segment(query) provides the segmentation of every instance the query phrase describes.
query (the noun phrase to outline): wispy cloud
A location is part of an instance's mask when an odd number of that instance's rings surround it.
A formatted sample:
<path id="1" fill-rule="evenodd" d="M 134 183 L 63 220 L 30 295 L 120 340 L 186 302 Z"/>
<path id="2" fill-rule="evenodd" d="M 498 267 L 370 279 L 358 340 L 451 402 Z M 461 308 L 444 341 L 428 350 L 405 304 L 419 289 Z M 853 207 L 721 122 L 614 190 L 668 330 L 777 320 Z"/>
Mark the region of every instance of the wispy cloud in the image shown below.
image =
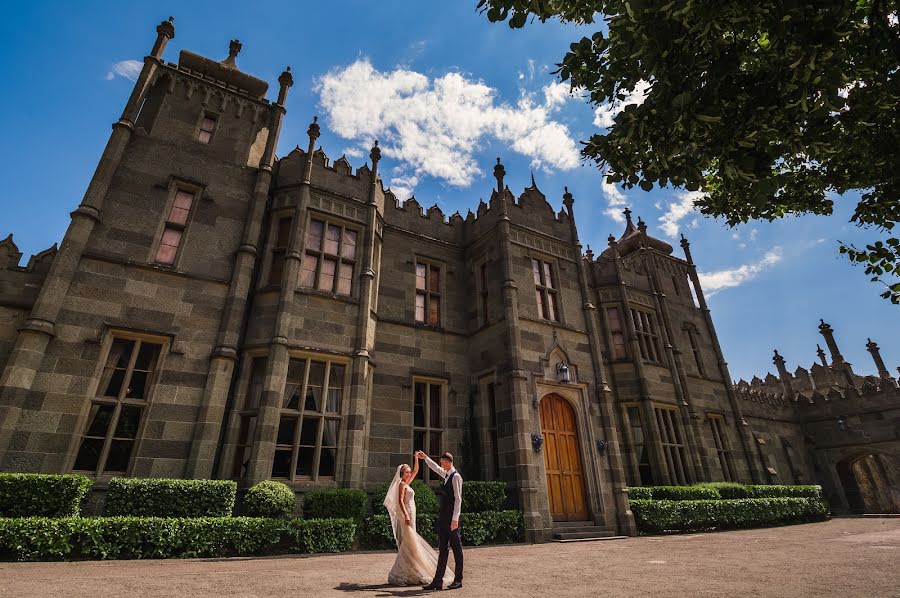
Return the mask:
<path id="1" fill-rule="evenodd" d="M 532 167 L 548 170 L 569 170 L 579 165 L 580 157 L 576 143 L 567 126 L 551 118 L 561 98 L 558 88 L 544 89 L 544 102 L 524 93 L 514 106 L 501 102 L 496 89 L 458 73 L 451 73 L 435 78 L 404 68 L 383 72 L 375 69 L 368 59 L 362 58 L 346 67 L 334 70 L 322 77 L 317 86 L 322 106 L 334 132 L 361 145 L 368 145 L 377 137 L 385 155 L 397 161 L 402 168 L 397 173 L 397 191 L 405 194 L 413 191 L 413 181 L 418 182 L 422 176 L 430 176 L 457 187 L 466 187 L 483 174 L 473 154 L 484 141 L 494 140 L 506 143 L 512 151 L 531 158 Z"/>
<path id="2" fill-rule="evenodd" d="M 634 89 L 631 93 L 627 94 L 620 100 L 603 104 L 595 109 L 594 116 L 594 125 L 606 129 L 611 128 L 614 124 L 614 119 L 627 105 L 639 105 L 643 103 L 650 86 L 649 82 L 642 80 L 636 84 Z"/>
<path id="3" fill-rule="evenodd" d="M 659 219 L 663 232 L 671 238 L 677 236 L 682 226 L 680 222 L 694 211 L 695 201 L 704 195 L 698 191 L 682 191 L 677 193 L 675 201 L 667 204 L 665 213 Z M 697 221 L 693 220 L 688 224 L 692 228 L 696 227 Z"/>
<path id="4" fill-rule="evenodd" d="M 601 190 L 607 203 L 607 207 L 603 212 L 613 220 L 620 223 L 625 222 L 625 217 L 623 213 L 624 208 L 629 207 L 630 203 L 620 188 L 614 184 L 607 182 L 605 175 L 601 183 Z"/>
<path id="5" fill-rule="evenodd" d="M 782 250 L 780 246 L 775 246 L 759 260 L 749 264 L 745 264 L 733 269 L 728 269 L 711 272 L 698 272 L 701 284 L 708 298 L 726 289 L 736 287 L 750 281 L 763 272 L 773 267 L 783 260 Z"/>
<path id="6" fill-rule="evenodd" d="M 118 76 L 134 81 L 136 80 L 143 67 L 143 62 L 136 60 L 124 60 L 115 63 L 112 65 L 106 75 L 106 80 L 111 80 Z"/>

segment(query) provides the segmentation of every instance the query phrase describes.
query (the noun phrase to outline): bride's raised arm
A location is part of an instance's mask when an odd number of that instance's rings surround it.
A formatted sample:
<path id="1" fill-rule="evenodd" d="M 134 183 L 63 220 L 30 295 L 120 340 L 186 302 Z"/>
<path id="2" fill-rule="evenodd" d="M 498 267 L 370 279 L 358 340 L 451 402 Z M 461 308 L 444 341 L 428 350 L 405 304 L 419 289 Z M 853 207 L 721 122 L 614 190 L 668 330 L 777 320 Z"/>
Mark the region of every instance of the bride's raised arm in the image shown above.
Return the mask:
<path id="1" fill-rule="evenodd" d="M 414 465 L 412 470 L 411 481 L 416 479 L 417 475 L 419 471 L 419 458 L 415 457 L 417 458 L 414 458 Z"/>

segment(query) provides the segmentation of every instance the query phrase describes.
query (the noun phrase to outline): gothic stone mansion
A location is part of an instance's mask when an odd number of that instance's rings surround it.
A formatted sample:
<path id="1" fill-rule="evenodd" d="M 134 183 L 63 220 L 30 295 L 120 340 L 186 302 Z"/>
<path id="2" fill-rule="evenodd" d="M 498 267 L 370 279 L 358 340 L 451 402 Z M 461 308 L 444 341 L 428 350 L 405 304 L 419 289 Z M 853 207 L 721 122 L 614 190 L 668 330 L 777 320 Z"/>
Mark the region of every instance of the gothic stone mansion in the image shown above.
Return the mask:
<path id="1" fill-rule="evenodd" d="M 372 147 L 370 163 L 354 170 L 344 157 L 332 163 L 315 144 L 320 127 L 313 121 L 304 146 L 279 159 L 274 156 L 293 76 L 282 72 L 275 102 L 266 99 L 267 83 L 237 69 L 238 41 L 221 63 L 183 50 L 176 65 L 161 58 L 175 28 L 171 20 L 159 24 L 155 42 L 61 244 L 37 254 L 23 267 L 11 235 L 0 246 L 0 470 L 50 473 L 81 472 L 94 477 L 100 494 L 110 476 L 233 478 L 244 486 L 272 477 L 295 488 L 378 487 L 419 447 L 432 455 L 452 450 L 467 478 L 507 480 L 533 540 L 550 538 L 555 522 L 588 521 L 611 532 L 634 533 L 626 486 L 719 480 L 822 484 L 836 510 L 897 510 L 900 392 L 872 343 L 878 376 L 858 377 L 843 360 L 829 326 L 821 326 L 832 360 L 790 374 L 776 353 L 779 376 L 732 384 L 686 239 L 683 259 L 629 216 L 625 232 L 597 256 L 579 242 L 572 195 L 564 192 L 558 214 L 534 184 L 516 198 L 504 183 L 504 167 L 495 166 L 496 188 L 474 215 L 445 217 L 436 206 L 423 213 L 415 199 L 400 204 L 378 177 L 380 149 Z"/>

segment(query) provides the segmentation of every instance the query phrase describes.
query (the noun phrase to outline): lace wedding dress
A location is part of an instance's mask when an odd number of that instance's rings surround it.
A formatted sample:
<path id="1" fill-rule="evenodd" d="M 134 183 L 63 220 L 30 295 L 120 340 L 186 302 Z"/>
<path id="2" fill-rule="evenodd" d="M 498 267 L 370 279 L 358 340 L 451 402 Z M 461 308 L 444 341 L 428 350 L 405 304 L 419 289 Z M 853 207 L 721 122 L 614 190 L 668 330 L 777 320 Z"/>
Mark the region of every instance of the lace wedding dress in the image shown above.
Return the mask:
<path id="1" fill-rule="evenodd" d="M 437 568 L 438 555 L 428 542 L 417 533 L 415 495 L 414 490 L 399 479 L 398 474 L 391 485 L 385 500 L 385 506 L 390 514 L 395 538 L 398 548 L 398 554 L 388 576 L 388 584 L 401 586 L 414 585 L 425 585 L 432 581 Z M 400 485 L 406 486 L 405 505 L 410 517 L 410 525 L 406 524 L 403 512 L 399 505 L 399 491 Z M 443 580 L 446 587 L 452 580 L 451 568 Z"/>

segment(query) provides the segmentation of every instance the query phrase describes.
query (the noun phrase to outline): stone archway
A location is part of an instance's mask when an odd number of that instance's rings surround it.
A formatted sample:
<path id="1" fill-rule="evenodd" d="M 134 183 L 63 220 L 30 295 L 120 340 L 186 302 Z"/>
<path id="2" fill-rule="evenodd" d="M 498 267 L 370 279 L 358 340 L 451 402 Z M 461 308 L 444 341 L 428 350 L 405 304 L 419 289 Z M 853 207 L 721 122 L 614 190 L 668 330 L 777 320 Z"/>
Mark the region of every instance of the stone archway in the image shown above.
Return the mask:
<path id="1" fill-rule="evenodd" d="M 898 484 L 883 456 L 872 451 L 847 457 L 837 464 L 836 469 L 851 513 L 900 513 L 900 497 L 898 497 Z"/>
<path id="2" fill-rule="evenodd" d="M 546 474 L 547 492 L 551 516 L 555 522 L 566 521 L 587 521 L 590 515 L 586 496 L 584 474 L 582 464 L 577 420 L 574 408 L 568 401 L 556 394 L 550 394 L 542 398 L 540 405 L 541 428 L 544 441 L 543 449 Z"/>

